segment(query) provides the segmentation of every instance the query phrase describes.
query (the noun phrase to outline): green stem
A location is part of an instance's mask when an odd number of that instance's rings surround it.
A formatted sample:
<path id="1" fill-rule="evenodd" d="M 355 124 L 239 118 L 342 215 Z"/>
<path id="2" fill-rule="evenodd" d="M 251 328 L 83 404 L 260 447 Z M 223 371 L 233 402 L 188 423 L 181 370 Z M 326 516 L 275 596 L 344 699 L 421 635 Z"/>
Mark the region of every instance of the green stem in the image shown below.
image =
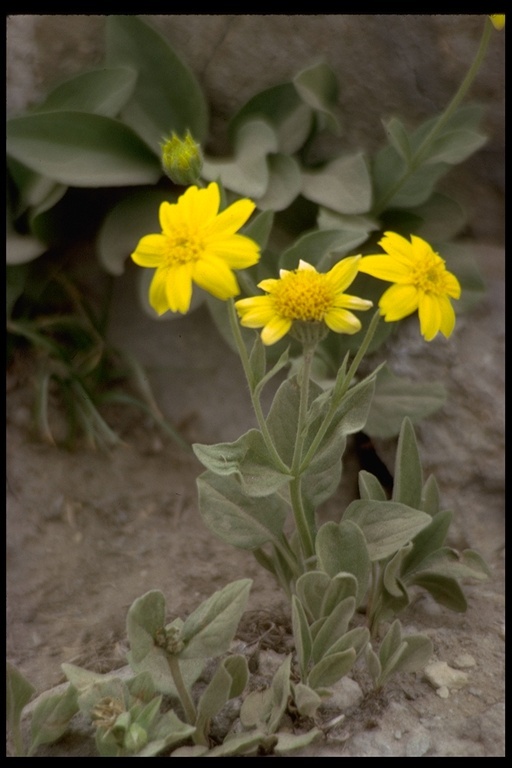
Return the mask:
<path id="1" fill-rule="evenodd" d="M 300 474 L 299 470 L 301 461 L 305 437 L 305 428 L 307 415 L 309 394 L 309 387 L 311 367 L 315 351 L 316 345 L 312 345 L 304 346 L 303 355 L 303 360 L 300 379 L 300 396 L 298 420 L 292 465 L 292 472 L 296 477 Z"/>
<path id="2" fill-rule="evenodd" d="M 314 556 L 315 552 L 314 541 L 314 534 L 308 521 L 306 512 L 304 508 L 301 486 L 301 476 L 293 478 L 290 482 L 290 496 L 295 522 L 301 545 L 304 557 L 304 561 L 307 561 Z"/>
<path id="3" fill-rule="evenodd" d="M 377 310 L 371 320 L 362 343 L 344 379 L 338 392 L 333 390 L 330 407 L 322 422 L 312 443 L 302 461 L 299 471 L 301 474 L 307 469 L 324 437 L 329 427 L 335 413 L 340 404 L 343 397 L 346 393 L 371 342 L 375 333 L 380 317 L 380 311 Z"/>
<path id="4" fill-rule="evenodd" d="M 197 715 L 194 704 L 187 688 L 184 682 L 178 658 L 172 654 L 168 654 L 167 658 L 171 674 L 188 723 L 192 725 L 196 725 Z"/>
<path id="5" fill-rule="evenodd" d="M 309 395 L 309 387 L 311 367 L 315 351 L 316 344 L 305 344 L 303 350 L 303 360 L 300 381 L 300 395 L 298 419 L 294 451 L 291 470 L 294 478 L 290 483 L 290 495 L 296 527 L 298 532 L 305 561 L 314 556 L 314 530 L 312 530 L 314 522 L 309 521 L 304 506 L 301 487 L 301 473 L 300 469 L 306 434 L 306 425 Z"/>
<path id="6" fill-rule="evenodd" d="M 459 88 L 449 104 L 409 160 L 408 168 L 376 204 L 373 210 L 373 215 L 379 216 L 402 186 L 417 169 L 421 163 L 424 155 L 431 143 L 441 131 L 457 109 L 469 90 L 484 59 L 493 27 L 490 20 L 487 16 L 478 51 L 472 64 Z"/>
<path id="7" fill-rule="evenodd" d="M 237 317 L 233 299 L 229 299 L 228 303 L 229 317 L 232 331 L 248 385 L 253 409 L 256 417 L 267 448 L 273 460 L 276 467 L 282 472 L 286 474 L 290 474 L 290 469 L 280 457 L 274 444 L 266 423 L 259 397 L 255 392 L 252 381 L 252 372 L 248 353 L 241 332 Z"/>

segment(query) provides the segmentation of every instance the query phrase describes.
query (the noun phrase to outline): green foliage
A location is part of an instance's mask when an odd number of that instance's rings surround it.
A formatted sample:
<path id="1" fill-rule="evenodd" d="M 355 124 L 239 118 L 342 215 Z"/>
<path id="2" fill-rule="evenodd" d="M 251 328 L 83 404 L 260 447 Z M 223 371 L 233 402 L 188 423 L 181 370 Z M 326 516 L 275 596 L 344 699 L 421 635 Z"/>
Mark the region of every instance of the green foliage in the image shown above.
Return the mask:
<path id="1" fill-rule="evenodd" d="M 67 730 L 70 721 L 78 710 L 76 691 L 68 686 L 62 693 L 50 695 L 40 698 L 32 709 L 30 723 L 30 738 L 26 747 L 21 732 L 21 725 L 22 713 L 35 692 L 34 688 L 15 667 L 7 662 L 6 679 L 7 696 L 6 711 L 7 730 L 11 740 L 11 744 L 15 757 L 32 756 L 40 745 L 53 743 L 59 740 Z"/>

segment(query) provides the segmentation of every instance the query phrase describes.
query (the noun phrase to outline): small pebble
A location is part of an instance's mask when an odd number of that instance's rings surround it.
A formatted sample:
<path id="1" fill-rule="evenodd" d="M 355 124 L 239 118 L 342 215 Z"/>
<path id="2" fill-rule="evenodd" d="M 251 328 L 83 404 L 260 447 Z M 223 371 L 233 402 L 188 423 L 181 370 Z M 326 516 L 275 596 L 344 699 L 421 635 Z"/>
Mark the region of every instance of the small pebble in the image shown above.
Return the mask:
<path id="1" fill-rule="evenodd" d="M 455 690 L 463 687 L 468 684 L 469 680 L 466 673 L 450 667 L 446 662 L 433 662 L 426 667 L 424 671 L 424 675 L 426 679 L 434 688 L 438 689 L 445 685 L 450 690 Z"/>

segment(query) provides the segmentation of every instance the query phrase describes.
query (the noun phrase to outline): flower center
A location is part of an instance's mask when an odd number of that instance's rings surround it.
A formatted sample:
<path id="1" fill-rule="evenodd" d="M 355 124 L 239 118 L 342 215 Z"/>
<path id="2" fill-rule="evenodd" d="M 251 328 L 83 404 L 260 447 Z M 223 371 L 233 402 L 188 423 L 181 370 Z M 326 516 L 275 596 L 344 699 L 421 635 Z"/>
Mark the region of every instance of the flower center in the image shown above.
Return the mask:
<path id="1" fill-rule="evenodd" d="M 172 235 L 166 235 L 166 261 L 168 267 L 187 263 L 198 260 L 204 252 L 204 245 L 201 238 L 196 235 L 191 234 L 184 229 L 182 232 L 173 233 Z"/>
<path id="2" fill-rule="evenodd" d="M 446 293 L 446 274 L 445 262 L 438 254 L 431 252 L 430 254 L 424 255 L 412 271 L 412 282 L 418 289 L 426 293 L 433 293 L 438 295 Z"/>
<path id="3" fill-rule="evenodd" d="M 308 270 L 297 270 L 286 275 L 279 280 L 272 294 L 276 311 L 280 316 L 288 319 L 313 322 L 319 322 L 323 321 L 325 314 L 332 306 L 335 298 L 335 294 L 325 275 Z"/>

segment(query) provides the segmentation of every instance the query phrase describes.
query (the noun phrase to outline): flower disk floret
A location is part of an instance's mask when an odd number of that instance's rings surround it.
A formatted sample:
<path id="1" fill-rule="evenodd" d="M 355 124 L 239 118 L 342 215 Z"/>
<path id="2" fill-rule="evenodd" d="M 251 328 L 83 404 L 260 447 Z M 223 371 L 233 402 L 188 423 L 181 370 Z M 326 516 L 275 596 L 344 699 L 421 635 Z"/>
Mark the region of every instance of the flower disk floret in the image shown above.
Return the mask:
<path id="1" fill-rule="evenodd" d="M 159 210 L 161 233 L 147 235 L 141 239 L 131 256 L 136 265 L 156 269 L 150 286 L 149 299 L 151 305 L 160 316 L 168 310 L 185 314 L 190 308 L 193 283 L 217 298 L 227 300 L 241 293 L 234 271 L 247 268 L 257 263 L 260 256 L 259 246 L 251 239 L 236 232 L 248 221 L 256 205 L 248 199 L 240 199 L 219 213 L 220 193 L 217 183 L 211 183 L 205 190 L 192 185 L 174 204 L 163 202 Z"/>
<path id="2" fill-rule="evenodd" d="M 360 330 L 361 324 L 359 320 L 350 310 L 368 310 L 372 305 L 371 301 L 348 295 L 342 292 L 353 282 L 357 274 L 360 255 L 346 258 L 339 262 L 327 273 L 320 273 L 310 264 L 301 260 L 297 269 L 292 271 L 281 269 L 279 279 L 265 279 L 257 285 L 268 294 L 249 298 L 238 300 L 235 305 L 243 326 L 251 328 L 262 328 L 261 337 L 264 344 L 271 346 L 292 330 L 293 325 L 299 323 L 323 324 L 326 328 L 338 333 L 354 334 Z"/>
<path id="3" fill-rule="evenodd" d="M 394 283 L 384 293 L 379 302 L 380 311 L 386 322 L 399 321 L 418 310 L 421 333 L 428 342 L 440 332 L 446 337 L 451 336 L 455 323 L 455 313 L 450 300 L 460 298 L 461 288 L 456 277 L 446 269 L 446 263 L 423 238 L 411 235 L 411 242 L 394 232 L 386 232 L 379 243 L 387 255 L 370 255 L 362 258 L 359 271 L 380 279 Z"/>

